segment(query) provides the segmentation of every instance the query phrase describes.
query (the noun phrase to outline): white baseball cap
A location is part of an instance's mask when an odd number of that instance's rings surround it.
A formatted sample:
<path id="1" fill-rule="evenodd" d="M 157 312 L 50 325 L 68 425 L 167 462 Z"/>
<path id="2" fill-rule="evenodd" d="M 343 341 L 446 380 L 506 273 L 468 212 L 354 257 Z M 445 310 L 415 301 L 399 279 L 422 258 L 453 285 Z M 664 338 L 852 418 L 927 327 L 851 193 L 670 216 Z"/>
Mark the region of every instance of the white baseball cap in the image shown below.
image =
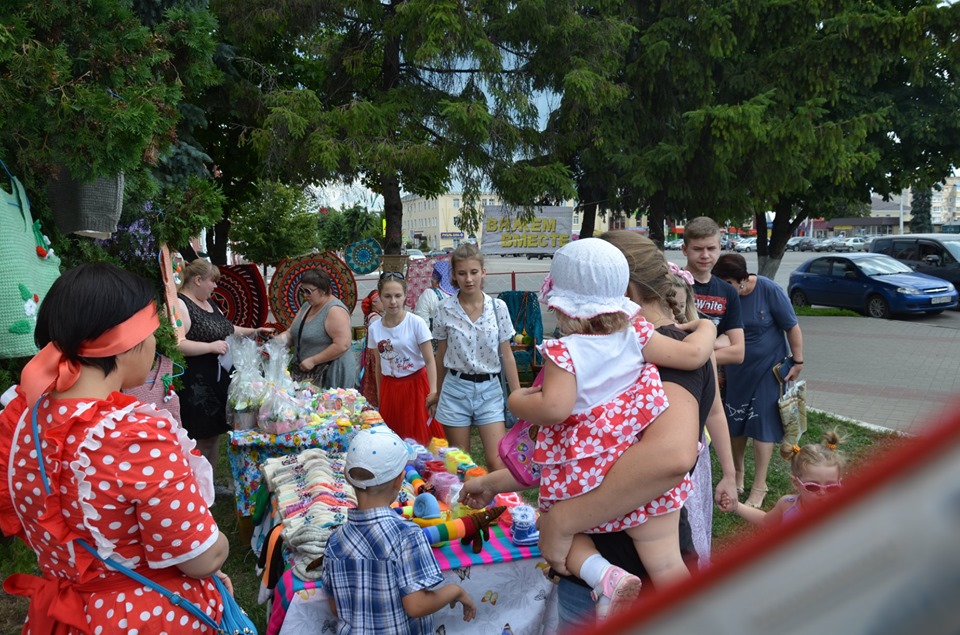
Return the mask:
<path id="1" fill-rule="evenodd" d="M 355 487 L 364 489 L 386 483 L 403 473 L 407 462 L 415 458 L 412 448 L 391 430 L 387 426 L 379 425 L 357 432 L 351 441 L 345 460 L 344 473 L 347 480 Z M 368 479 L 352 479 L 349 472 L 354 468 L 362 468 L 374 475 Z"/>

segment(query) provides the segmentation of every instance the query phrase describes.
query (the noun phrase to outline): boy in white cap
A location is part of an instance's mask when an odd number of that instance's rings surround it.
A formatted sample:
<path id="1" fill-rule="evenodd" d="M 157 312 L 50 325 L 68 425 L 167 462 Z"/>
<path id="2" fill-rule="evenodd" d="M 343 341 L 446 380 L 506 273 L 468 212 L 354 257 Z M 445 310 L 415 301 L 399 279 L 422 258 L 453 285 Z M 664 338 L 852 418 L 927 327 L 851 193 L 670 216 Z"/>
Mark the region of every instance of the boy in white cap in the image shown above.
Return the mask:
<path id="1" fill-rule="evenodd" d="M 421 529 L 392 511 L 389 505 L 396 499 L 402 483 L 406 464 L 413 457 L 411 448 L 385 425 L 357 432 L 350 444 L 344 467 L 345 477 L 355 488 L 358 506 L 348 511 L 348 521 L 330 536 L 323 561 L 323 585 L 330 596 L 331 608 L 339 617 L 338 635 L 377 633 L 433 635 L 434 631 L 432 614 L 447 605 L 463 604 L 464 619 L 469 622 L 476 614 L 475 603 L 460 585 L 437 586 L 443 582 L 441 572 Z"/>

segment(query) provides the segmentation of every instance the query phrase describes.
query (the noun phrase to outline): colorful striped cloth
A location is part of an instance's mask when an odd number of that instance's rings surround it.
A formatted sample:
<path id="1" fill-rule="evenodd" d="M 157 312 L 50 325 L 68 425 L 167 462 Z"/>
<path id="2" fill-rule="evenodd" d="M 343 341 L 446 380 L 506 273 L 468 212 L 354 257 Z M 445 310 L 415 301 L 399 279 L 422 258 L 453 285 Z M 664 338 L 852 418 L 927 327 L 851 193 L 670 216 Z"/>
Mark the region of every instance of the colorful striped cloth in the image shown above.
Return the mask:
<path id="1" fill-rule="evenodd" d="M 540 558 L 541 554 L 537 546 L 518 546 L 513 544 L 499 524 L 490 526 L 490 540 L 484 542 L 483 550 L 478 554 L 474 554 L 469 545 L 461 545 L 459 539 L 444 546 L 433 549 L 434 554 L 442 571 L 479 564 L 497 563 L 529 558 Z"/>

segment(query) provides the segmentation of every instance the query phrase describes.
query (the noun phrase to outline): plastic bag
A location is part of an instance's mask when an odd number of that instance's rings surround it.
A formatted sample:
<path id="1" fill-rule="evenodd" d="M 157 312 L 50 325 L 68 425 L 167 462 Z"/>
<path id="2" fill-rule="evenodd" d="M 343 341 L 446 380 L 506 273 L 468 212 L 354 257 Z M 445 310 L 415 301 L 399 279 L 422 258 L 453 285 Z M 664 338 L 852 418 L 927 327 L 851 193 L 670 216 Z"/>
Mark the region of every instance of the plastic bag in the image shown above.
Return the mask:
<path id="1" fill-rule="evenodd" d="M 235 429 L 250 429 L 254 427 L 264 394 L 265 382 L 261 366 L 261 351 L 255 340 L 237 335 L 232 335 L 226 339 L 232 353 L 234 369 L 228 391 L 228 419 L 232 421 Z"/>
<path id="2" fill-rule="evenodd" d="M 303 419 L 304 404 L 295 397 L 297 385 L 286 370 L 293 355 L 281 340 L 272 339 L 263 346 L 267 356 L 263 363 L 265 387 L 264 394 L 259 410 L 257 420 L 258 427 L 263 431 L 274 434 L 286 432 L 296 428 L 298 419 Z"/>

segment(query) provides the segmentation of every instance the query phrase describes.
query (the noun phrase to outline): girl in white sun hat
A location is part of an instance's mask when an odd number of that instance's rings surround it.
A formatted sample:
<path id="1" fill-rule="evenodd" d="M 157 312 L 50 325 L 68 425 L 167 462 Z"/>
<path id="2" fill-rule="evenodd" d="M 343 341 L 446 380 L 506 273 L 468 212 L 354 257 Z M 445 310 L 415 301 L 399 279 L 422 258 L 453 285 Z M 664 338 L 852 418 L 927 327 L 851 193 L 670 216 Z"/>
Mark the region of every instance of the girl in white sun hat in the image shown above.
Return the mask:
<path id="1" fill-rule="evenodd" d="M 540 426 L 533 459 L 541 466 L 540 507 L 546 512 L 554 502 L 579 495 L 596 488 L 624 450 L 636 442 L 643 429 L 668 406 L 655 364 L 693 371 L 707 362 L 713 349 L 716 329 L 708 319 L 695 321 L 696 330 L 681 342 L 656 333 L 653 326 L 637 314 L 639 307 L 624 296 L 629 282 L 629 266 L 621 251 L 604 240 L 589 238 L 569 243 L 555 253 L 550 273 L 541 290 L 541 301 L 556 312 L 558 324 L 565 337 L 545 341 L 539 348 L 545 360 L 543 386 L 515 391 L 509 397 L 509 409 L 518 417 Z M 594 528 L 587 533 L 628 532 L 652 581 L 659 586 L 689 575 L 679 552 L 679 511 L 692 490 L 689 477 L 649 505 Z M 600 619 L 629 606 L 639 593 L 640 579 L 602 559 L 587 536 L 577 535 L 566 560 L 567 568 L 593 587 Z"/>

